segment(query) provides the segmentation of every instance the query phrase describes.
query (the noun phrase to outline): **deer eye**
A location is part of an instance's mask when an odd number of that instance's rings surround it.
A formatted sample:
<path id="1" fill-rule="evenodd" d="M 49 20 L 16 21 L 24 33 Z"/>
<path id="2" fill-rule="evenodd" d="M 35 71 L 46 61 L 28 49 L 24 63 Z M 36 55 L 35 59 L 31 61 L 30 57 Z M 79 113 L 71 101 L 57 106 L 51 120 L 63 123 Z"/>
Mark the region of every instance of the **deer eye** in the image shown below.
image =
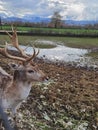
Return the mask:
<path id="1" fill-rule="evenodd" d="M 32 70 L 28 70 L 29 73 L 34 73 L 34 71 Z"/>

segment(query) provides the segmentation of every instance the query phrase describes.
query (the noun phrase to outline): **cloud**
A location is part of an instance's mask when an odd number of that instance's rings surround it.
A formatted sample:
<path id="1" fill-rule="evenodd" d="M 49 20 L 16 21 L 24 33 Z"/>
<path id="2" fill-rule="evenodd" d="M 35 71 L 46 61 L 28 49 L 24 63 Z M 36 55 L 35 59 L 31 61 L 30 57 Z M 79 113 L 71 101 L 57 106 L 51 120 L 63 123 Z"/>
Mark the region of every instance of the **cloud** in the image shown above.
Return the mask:
<path id="1" fill-rule="evenodd" d="M 54 11 L 59 11 L 63 18 L 63 19 L 67 19 L 82 20 L 98 20 L 98 13 L 97 15 L 98 9 L 98 1 L 96 0 L 91 1 L 89 0 L 20 0 L 0 0 L 0 14 L 4 14 L 8 16 L 13 16 L 22 17 L 26 15 L 32 15 L 37 16 L 48 17 L 52 16 Z"/>

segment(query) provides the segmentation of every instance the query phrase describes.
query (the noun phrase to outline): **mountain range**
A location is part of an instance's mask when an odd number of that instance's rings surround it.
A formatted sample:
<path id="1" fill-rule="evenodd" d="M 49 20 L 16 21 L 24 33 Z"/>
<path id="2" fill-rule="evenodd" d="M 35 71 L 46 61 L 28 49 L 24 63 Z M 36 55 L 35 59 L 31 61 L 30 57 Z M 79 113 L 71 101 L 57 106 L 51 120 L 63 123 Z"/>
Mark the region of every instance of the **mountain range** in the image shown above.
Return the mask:
<path id="1" fill-rule="evenodd" d="M 36 22 L 34 23 L 42 22 L 49 23 L 51 20 L 51 18 L 40 17 L 31 15 L 25 15 L 25 16 L 21 18 L 17 17 L 9 17 L 4 14 L 0 14 L 0 16 L 3 23 L 3 21 L 7 22 L 5 21 L 10 22 L 18 21 L 25 22 Z M 96 24 L 98 23 L 97 19 L 96 21 L 94 20 L 80 20 L 82 21 L 71 20 L 65 19 L 67 20 L 63 20 L 64 23 L 70 25 L 82 25 L 93 24 L 91 25 Z"/>

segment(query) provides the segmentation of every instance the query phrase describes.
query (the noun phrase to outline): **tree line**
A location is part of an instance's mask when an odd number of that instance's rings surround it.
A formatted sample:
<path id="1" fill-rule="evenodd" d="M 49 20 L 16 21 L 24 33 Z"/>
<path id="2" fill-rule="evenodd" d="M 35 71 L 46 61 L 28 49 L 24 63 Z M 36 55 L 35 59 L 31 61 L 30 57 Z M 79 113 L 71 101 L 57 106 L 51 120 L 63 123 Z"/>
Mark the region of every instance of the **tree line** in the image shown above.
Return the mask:
<path id="1" fill-rule="evenodd" d="M 52 16 L 50 22 L 24 22 L 17 20 L 13 22 L 9 21 L 11 22 L 7 21 L 2 21 L 1 16 L 0 19 L 0 26 L 1 28 L 0 29 L 2 29 L 2 26 L 5 25 L 9 25 L 13 24 L 17 26 L 33 27 L 39 27 L 37 28 L 41 27 L 56 28 L 78 28 L 93 29 L 98 29 L 98 23 L 94 24 L 79 25 L 70 25 L 66 23 L 66 22 L 62 20 L 62 17 L 58 11 L 55 11 Z"/>

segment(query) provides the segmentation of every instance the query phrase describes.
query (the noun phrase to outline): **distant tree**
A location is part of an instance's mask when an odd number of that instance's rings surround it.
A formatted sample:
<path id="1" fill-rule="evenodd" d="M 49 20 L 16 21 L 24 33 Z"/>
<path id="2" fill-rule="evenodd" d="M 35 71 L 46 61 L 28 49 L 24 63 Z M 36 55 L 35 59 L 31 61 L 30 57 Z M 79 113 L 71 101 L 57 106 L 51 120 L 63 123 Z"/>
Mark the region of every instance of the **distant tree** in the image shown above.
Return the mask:
<path id="1" fill-rule="evenodd" d="M 62 25 L 62 17 L 58 11 L 54 12 L 54 13 L 51 19 L 51 22 L 55 28 L 61 27 Z"/>
<path id="2" fill-rule="evenodd" d="M 2 21 L 0 16 L 0 28 L 2 31 Z"/>

